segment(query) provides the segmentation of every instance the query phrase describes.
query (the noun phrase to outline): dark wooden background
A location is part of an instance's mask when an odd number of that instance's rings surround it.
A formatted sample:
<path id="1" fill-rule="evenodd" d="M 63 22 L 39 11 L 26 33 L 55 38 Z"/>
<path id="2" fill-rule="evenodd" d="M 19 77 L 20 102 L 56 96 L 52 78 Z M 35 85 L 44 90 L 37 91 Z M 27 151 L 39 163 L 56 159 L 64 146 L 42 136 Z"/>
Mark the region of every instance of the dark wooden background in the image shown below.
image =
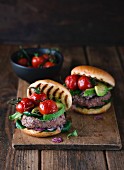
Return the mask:
<path id="1" fill-rule="evenodd" d="M 71 44 L 77 44 L 90 45 L 99 44 L 116 45 L 124 44 L 124 0 L 119 0 L 109 1 L 104 0 L 98 1 L 100 0 L 58 0 L 12 0 L 0 0 L 0 42 L 5 44 L 10 43 L 48 43 Z"/>

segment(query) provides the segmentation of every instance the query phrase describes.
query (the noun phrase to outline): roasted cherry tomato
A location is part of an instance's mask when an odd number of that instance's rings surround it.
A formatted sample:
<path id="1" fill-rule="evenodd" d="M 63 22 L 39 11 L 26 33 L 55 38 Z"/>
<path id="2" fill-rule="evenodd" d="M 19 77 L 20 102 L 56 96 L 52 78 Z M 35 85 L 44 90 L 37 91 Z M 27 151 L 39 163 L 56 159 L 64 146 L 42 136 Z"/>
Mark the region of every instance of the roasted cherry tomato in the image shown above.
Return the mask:
<path id="1" fill-rule="evenodd" d="M 58 108 L 56 104 L 53 100 L 46 100 L 42 102 L 40 102 L 39 106 L 39 110 L 41 114 L 50 114 L 54 113 L 58 111 Z"/>
<path id="2" fill-rule="evenodd" d="M 79 76 L 77 75 L 70 75 L 66 77 L 65 82 L 66 85 L 68 89 L 73 90 L 79 89 L 78 88 L 78 82 Z"/>
<path id="3" fill-rule="evenodd" d="M 46 94 L 42 92 L 43 93 L 37 93 L 36 92 L 32 93 L 32 95 L 30 96 L 30 100 L 31 99 L 34 101 L 35 105 L 39 105 L 39 103 L 47 99 L 47 98 Z"/>
<path id="4" fill-rule="evenodd" d="M 80 90 L 85 90 L 93 87 L 92 86 L 92 85 L 90 81 L 90 78 L 85 76 L 81 76 L 78 81 L 78 86 Z"/>
<path id="5" fill-rule="evenodd" d="M 55 63 L 49 61 L 45 63 L 44 66 L 45 68 L 49 68 L 50 67 L 55 66 Z"/>
<path id="6" fill-rule="evenodd" d="M 28 66 L 28 59 L 26 58 L 21 58 L 18 60 L 18 64 L 24 66 Z"/>
<path id="7" fill-rule="evenodd" d="M 42 56 L 37 56 L 37 55 L 33 57 L 32 60 L 32 66 L 35 68 L 37 68 L 43 65 L 45 61 L 45 58 Z"/>
<path id="8" fill-rule="evenodd" d="M 16 111 L 21 112 L 19 113 L 23 113 L 25 111 L 29 111 L 34 107 L 34 103 L 33 100 L 32 100 L 28 98 L 22 98 L 20 102 L 16 104 Z"/>
<path id="9" fill-rule="evenodd" d="M 23 103 L 19 102 L 20 103 L 16 104 L 16 111 L 22 113 L 25 111 L 25 108 Z"/>

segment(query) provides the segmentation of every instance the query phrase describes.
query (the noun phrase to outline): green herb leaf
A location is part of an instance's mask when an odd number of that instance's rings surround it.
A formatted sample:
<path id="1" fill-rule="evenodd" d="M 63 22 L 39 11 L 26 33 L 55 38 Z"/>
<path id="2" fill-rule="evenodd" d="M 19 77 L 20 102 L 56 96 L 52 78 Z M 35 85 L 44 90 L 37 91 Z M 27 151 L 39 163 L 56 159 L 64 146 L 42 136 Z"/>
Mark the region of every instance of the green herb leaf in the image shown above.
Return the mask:
<path id="1" fill-rule="evenodd" d="M 36 113 L 32 113 L 27 111 L 28 112 L 23 112 L 24 115 L 28 116 L 37 117 L 35 118 L 42 117 L 42 115 Z"/>
<path id="2" fill-rule="evenodd" d="M 21 119 L 22 115 L 21 113 L 17 112 L 13 113 L 15 114 L 9 116 L 9 118 L 10 120 Z"/>
<path id="3" fill-rule="evenodd" d="M 95 91 L 95 89 L 93 88 L 89 88 L 91 89 L 86 89 L 84 92 L 83 96 L 87 97 L 85 96 L 91 96 L 95 94 L 96 94 Z"/>
<path id="4" fill-rule="evenodd" d="M 73 132 L 67 135 L 67 138 L 68 140 L 70 136 L 78 136 L 78 134 L 76 130 L 73 131 Z"/>
<path id="5" fill-rule="evenodd" d="M 62 132 L 66 132 L 70 129 L 71 125 L 71 122 L 69 121 L 68 120 L 62 129 L 61 133 Z"/>
<path id="6" fill-rule="evenodd" d="M 17 120 L 16 123 L 16 127 L 19 129 L 24 129 L 26 127 L 24 126 L 23 126 L 20 120 Z"/>
<path id="7" fill-rule="evenodd" d="M 70 92 L 72 96 L 77 95 L 79 95 L 82 91 L 78 89 L 79 90 L 70 90 Z"/>

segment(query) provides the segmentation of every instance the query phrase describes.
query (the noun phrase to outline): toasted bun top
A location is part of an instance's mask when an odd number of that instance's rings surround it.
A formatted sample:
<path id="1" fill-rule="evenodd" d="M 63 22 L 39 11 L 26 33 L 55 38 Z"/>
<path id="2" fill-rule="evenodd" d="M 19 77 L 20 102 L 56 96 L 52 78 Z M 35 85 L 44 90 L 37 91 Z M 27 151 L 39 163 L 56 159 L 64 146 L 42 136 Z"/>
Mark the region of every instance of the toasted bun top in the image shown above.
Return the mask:
<path id="1" fill-rule="evenodd" d="M 67 110 L 71 107 L 72 103 L 72 97 L 70 93 L 64 86 L 59 83 L 49 79 L 44 79 L 46 80 L 39 80 L 33 83 L 28 87 L 27 91 L 27 95 L 28 99 L 30 97 L 33 92 L 34 94 L 34 89 L 30 87 L 35 87 L 35 88 L 39 87 L 43 93 L 44 92 L 47 95 L 48 99 L 57 98 L 55 99 L 60 99 L 63 104 L 65 105 L 65 109 Z"/>
<path id="2" fill-rule="evenodd" d="M 91 66 L 83 65 L 85 66 L 78 66 L 73 69 L 72 68 L 71 75 L 75 74 L 80 75 L 84 75 L 90 77 L 95 78 L 99 80 L 107 83 L 114 87 L 115 85 L 115 81 L 113 77 L 107 72 L 99 68 Z"/>

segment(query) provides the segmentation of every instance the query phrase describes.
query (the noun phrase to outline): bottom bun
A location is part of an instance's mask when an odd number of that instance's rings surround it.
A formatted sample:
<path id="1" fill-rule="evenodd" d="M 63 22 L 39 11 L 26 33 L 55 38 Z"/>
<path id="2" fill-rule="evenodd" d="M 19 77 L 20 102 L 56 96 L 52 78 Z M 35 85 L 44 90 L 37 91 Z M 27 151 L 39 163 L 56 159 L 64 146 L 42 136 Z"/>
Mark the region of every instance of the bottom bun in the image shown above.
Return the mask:
<path id="1" fill-rule="evenodd" d="M 58 129 L 54 130 L 56 131 L 48 132 L 41 132 L 30 129 L 24 128 L 26 129 L 21 129 L 22 131 L 23 132 L 28 135 L 35 137 L 47 137 L 56 135 L 62 132 L 60 131 L 62 130 Z"/>
<path id="2" fill-rule="evenodd" d="M 72 109 L 83 114 L 99 114 L 107 111 L 111 106 L 111 102 L 109 102 L 109 103 L 105 105 L 100 108 L 96 109 L 92 109 L 91 107 L 91 109 L 76 107 L 77 106 L 72 107 Z"/>

